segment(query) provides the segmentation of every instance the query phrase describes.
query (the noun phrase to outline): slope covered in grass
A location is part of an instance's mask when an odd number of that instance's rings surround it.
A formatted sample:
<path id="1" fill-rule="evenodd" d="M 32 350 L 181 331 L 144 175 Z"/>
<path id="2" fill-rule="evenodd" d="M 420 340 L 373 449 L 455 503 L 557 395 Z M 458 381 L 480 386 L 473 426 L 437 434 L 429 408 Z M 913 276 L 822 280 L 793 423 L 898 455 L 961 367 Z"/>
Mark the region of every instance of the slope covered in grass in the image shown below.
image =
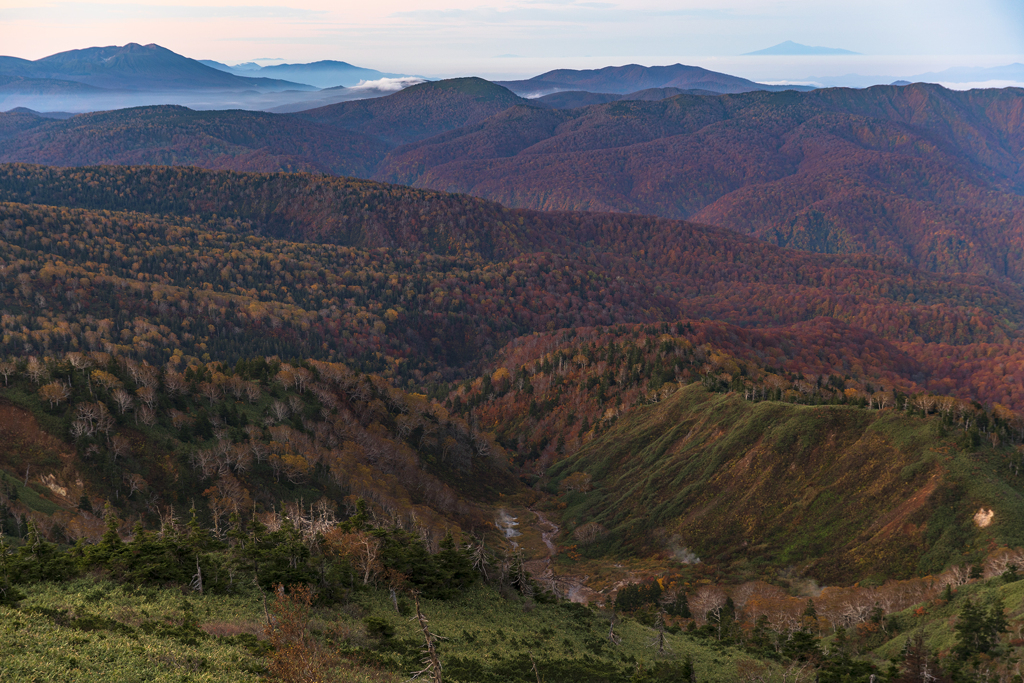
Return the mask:
<path id="1" fill-rule="evenodd" d="M 0 675 L 6 680 L 153 681 L 264 681 L 274 654 L 265 634 L 266 617 L 262 594 L 252 592 L 229 596 L 184 595 L 178 590 L 143 588 L 84 579 L 65 584 L 33 584 L 17 607 L 0 605 Z M 607 640 L 611 616 L 573 604 L 544 604 L 521 598 L 503 599 L 492 589 L 477 587 L 453 601 L 421 600 L 421 608 L 437 641 L 445 679 L 450 683 L 534 683 L 538 674 L 546 681 L 619 683 L 676 679 L 648 677 L 644 674 L 677 672 L 690 660 L 701 682 L 734 681 L 737 661 L 751 659 L 738 648 L 714 646 L 679 633 L 664 633 L 665 648 L 658 647 L 656 630 L 630 619 L 616 621 L 616 645 Z M 405 680 L 421 667 L 423 639 L 410 599 L 401 597 L 399 614 L 385 591 L 367 591 L 347 603 L 312 607 L 302 625 L 308 637 L 314 639 L 333 665 L 325 668 L 331 680 L 391 682 Z M 271 599 L 269 611 L 272 619 L 284 618 Z"/>
<path id="2" fill-rule="evenodd" d="M 632 410 L 608 431 L 550 470 L 556 483 L 577 471 L 592 476 L 593 491 L 568 493 L 564 518 L 577 527 L 595 521 L 608 531 L 588 548 L 588 553 L 673 553 L 688 547 L 706 561 L 756 573 L 772 567 L 797 566 L 821 580 L 845 584 L 871 576 L 903 577 L 941 570 L 947 563 L 969 557 L 988 539 L 1005 544 L 1024 543 L 1024 501 L 1006 464 L 1017 454 L 1009 448 L 966 449 L 962 431 L 946 431 L 940 418 L 923 419 L 888 410 L 870 411 L 851 406 L 801 406 L 772 401 L 752 403 L 735 394 L 709 394 L 701 385 L 691 385 L 656 405 Z M 981 507 L 995 511 L 991 525 L 981 530 L 971 520 Z"/>

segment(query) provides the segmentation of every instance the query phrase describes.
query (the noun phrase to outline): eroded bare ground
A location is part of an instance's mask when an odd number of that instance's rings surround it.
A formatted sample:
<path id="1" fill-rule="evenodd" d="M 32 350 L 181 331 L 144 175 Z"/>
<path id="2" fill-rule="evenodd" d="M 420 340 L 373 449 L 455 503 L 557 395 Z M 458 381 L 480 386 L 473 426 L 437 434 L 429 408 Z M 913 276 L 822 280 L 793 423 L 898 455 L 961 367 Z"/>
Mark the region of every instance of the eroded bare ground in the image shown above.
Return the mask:
<path id="1" fill-rule="evenodd" d="M 558 572 L 554 561 L 559 552 L 555 541 L 561 532 L 560 526 L 534 507 L 520 515 L 521 529 L 524 538 L 540 536 L 540 543 L 525 543 L 522 547 L 535 550 L 523 564 L 536 581 L 560 597 L 577 603 L 602 605 L 613 599 L 618 590 L 627 584 L 639 581 L 640 577 L 621 565 L 611 565 L 612 575 L 599 578 L 582 573 L 578 574 Z"/>

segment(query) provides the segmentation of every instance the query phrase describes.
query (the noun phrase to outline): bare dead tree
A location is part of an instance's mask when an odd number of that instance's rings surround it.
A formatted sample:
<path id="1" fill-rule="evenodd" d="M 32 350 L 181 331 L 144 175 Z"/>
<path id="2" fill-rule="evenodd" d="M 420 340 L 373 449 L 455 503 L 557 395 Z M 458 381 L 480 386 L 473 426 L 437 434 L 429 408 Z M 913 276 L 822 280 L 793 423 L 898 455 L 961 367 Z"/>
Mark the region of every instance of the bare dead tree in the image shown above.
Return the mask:
<path id="1" fill-rule="evenodd" d="M 115 434 L 108 439 L 108 448 L 114 457 L 114 463 L 119 458 L 127 455 L 131 449 L 131 443 L 128 438 L 120 434 Z"/>
<path id="2" fill-rule="evenodd" d="M 270 410 L 271 415 L 275 422 L 279 422 L 285 420 L 290 415 L 288 405 L 276 399 L 271 405 Z"/>
<path id="3" fill-rule="evenodd" d="M 198 592 L 201 596 L 203 593 L 203 580 L 198 554 L 196 557 L 196 572 L 193 576 L 190 585 L 193 591 Z"/>
<path id="4" fill-rule="evenodd" d="M 155 409 L 157 401 L 157 390 L 152 386 L 142 386 L 135 392 L 141 402 L 146 406 L 152 409 Z"/>
<path id="5" fill-rule="evenodd" d="M 202 382 L 199 386 L 199 390 L 202 395 L 209 400 L 211 406 L 220 399 L 221 393 L 219 385 L 212 382 Z"/>
<path id="6" fill-rule="evenodd" d="M 652 645 L 656 645 L 659 656 L 663 656 L 670 655 L 672 652 L 666 641 L 665 634 L 665 619 L 664 612 L 659 610 L 657 617 L 657 623 L 656 634 L 652 641 Z"/>
<path id="7" fill-rule="evenodd" d="M 259 401 L 262 395 L 262 392 L 258 384 L 251 382 L 246 382 L 245 387 L 245 395 L 250 404 L 253 404 Z"/>
<path id="8" fill-rule="evenodd" d="M 25 372 L 34 383 L 38 385 L 49 374 L 47 369 L 43 363 L 40 363 L 36 357 L 30 357 L 27 364 Z"/>
<path id="9" fill-rule="evenodd" d="M 188 384 L 183 374 L 175 372 L 171 370 L 167 370 L 164 375 L 164 387 L 169 395 L 174 396 L 182 394 L 187 390 Z"/>
<path id="10" fill-rule="evenodd" d="M 112 397 L 121 415 L 124 415 L 132 406 L 134 402 L 134 399 L 131 393 L 122 388 L 117 388 L 112 392 Z"/>
<path id="11" fill-rule="evenodd" d="M 0 375 L 3 375 L 5 386 L 8 386 L 8 381 L 10 376 L 16 373 L 17 369 L 17 365 L 13 362 L 9 361 L 0 361 Z"/>
<path id="12" fill-rule="evenodd" d="M 617 616 L 613 609 L 613 611 L 610 620 L 610 626 L 607 638 L 612 644 L 617 646 L 621 644 L 621 638 L 614 632 L 614 628 L 617 622 Z"/>
<path id="13" fill-rule="evenodd" d="M 156 421 L 156 414 L 154 409 L 146 404 L 137 408 L 137 419 L 145 425 L 150 426 L 154 425 Z"/>
<path id="14" fill-rule="evenodd" d="M 441 662 L 437 653 L 435 642 L 436 636 L 429 631 L 427 618 L 422 613 L 419 600 L 419 592 L 413 592 L 416 614 L 414 618 L 417 620 L 425 641 L 425 646 L 423 663 L 425 668 L 413 674 L 411 678 L 415 679 L 424 674 L 430 674 L 433 683 L 443 683 Z"/>
<path id="15" fill-rule="evenodd" d="M 141 490 L 144 489 L 147 483 L 144 478 L 137 474 L 133 473 L 127 474 L 123 477 L 125 485 L 129 488 L 128 497 Z"/>

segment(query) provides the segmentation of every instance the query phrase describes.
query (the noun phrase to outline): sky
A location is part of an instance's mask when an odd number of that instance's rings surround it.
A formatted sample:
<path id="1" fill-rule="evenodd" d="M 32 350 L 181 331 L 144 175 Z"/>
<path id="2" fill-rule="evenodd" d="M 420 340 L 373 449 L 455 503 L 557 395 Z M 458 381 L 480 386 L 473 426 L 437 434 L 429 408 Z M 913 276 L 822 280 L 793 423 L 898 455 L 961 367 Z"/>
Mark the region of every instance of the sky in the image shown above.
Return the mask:
<path id="1" fill-rule="evenodd" d="M 384 71 L 438 77 L 477 75 L 488 77 L 528 77 L 553 68 L 587 68 L 630 63 L 651 65 L 683 62 L 760 80 L 790 80 L 847 73 L 879 73 L 902 76 L 960 66 L 993 66 L 1024 61 L 1024 0 L 728 0 L 719 3 L 706 0 L 445 0 L 426 2 L 403 0 L 267 0 L 210 0 L 115 2 L 72 0 L 0 0 L 0 54 L 33 59 L 69 49 L 129 43 L 156 43 L 188 57 L 234 63 L 249 61 L 302 63 L 333 58 Z M 740 57 L 745 53 L 786 41 L 858 51 L 864 57 Z"/>

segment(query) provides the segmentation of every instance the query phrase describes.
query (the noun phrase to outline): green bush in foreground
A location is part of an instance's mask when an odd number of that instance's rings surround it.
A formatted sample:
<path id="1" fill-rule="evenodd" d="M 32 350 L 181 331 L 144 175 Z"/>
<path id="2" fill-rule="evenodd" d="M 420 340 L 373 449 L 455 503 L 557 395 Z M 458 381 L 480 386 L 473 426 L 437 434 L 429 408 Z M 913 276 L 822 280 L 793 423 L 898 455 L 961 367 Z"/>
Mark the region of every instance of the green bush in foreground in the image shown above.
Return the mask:
<path id="1" fill-rule="evenodd" d="M 103 579 L 83 578 L 68 582 L 32 584 L 18 606 L 0 606 L 0 681 L 74 680 L 79 681 L 253 681 L 267 678 L 276 659 L 271 643 L 287 647 L 279 638 L 265 636 L 268 614 L 279 629 L 288 617 L 273 598 L 255 590 L 239 595 L 183 595 L 180 590 L 118 585 Z M 710 646 L 683 634 L 659 633 L 628 618 L 614 623 L 614 646 L 609 639 L 610 617 L 575 604 L 544 604 L 520 597 L 503 598 L 493 589 L 478 585 L 454 600 L 420 600 L 436 639 L 447 683 L 536 682 L 538 673 L 543 681 L 616 682 L 676 680 L 692 667 L 699 681 L 734 681 L 738 664 L 751 658 L 735 648 Z M 410 619 L 409 605 L 399 600 L 400 615 L 386 591 L 359 592 L 353 602 L 305 610 L 299 639 L 325 652 L 325 681 L 400 681 L 422 668 L 424 642 L 419 624 Z M 294 657 L 303 654 L 294 648 L 287 651 Z"/>

